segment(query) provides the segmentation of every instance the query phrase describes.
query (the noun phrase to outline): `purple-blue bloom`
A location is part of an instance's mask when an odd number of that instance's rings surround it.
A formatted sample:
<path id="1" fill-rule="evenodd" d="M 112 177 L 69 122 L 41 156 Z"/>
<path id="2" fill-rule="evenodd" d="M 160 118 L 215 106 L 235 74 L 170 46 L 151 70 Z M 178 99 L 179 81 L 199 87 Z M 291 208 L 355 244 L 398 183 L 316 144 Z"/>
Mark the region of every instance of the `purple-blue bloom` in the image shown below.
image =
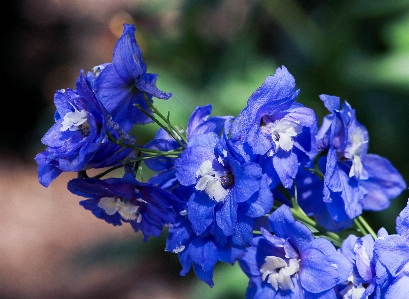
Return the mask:
<path id="1" fill-rule="evenodd" d="M 392 235 L 388 235 L 385 230 L 380 236 L 379 233 L 374 246 L 374 250 L 377 261 L 376 268 L 376 277 L 377 291 L 381 294 L 381 298 L 389 299 L 402 298 L 407 298 L 408 294 L 409 276 L 409 201 L 408 204 L 400 213 L 396 220 L 396 230 L 397 234 Z"/>
<path id="2" fill-rule="evenodd" d="M 351 235 L 343 243 L 340 252 L 347 257 L 353 267 L 347 283 L 338 286 L 339 294 L 347 299 L 360 298 L 383 298 L 388 299 L 403 298 L 407 298 L 407 288 L 409 281 L 409 204 L 401 212 L 396 220 L 396 234 L 389 236 L 385 229 L 381 228 L 378 232 L 376 240 L 368 235 L 361 238 Z"/>
<path id="3" fill-rule="evenodd" d="M 315 137 L 317 129 L 317 121 L 314 111 L 294 101 L 300 91 L 294 91 L 296 81 L 284 66 L 277 69 L 274 76 L 269 76 L 262 85 L 250 97 L 246 107 L 233 122 L 231 130 L 231 139 L 248 155 L 250 159 L 254 159 L 254 155 L 261 155 L 264 159 L 263 171 L 273 179 L 272 186 L 275 187 L 280 181 L 286 187 L 291 187 L 298 170 L 299 164 L 307 165 L 317 152 Z"/>
<path id="4" fill-rule="evenodd" d="M 198 106 L 192 113 L 189 119 L 186 130 L 186 139 L 188 142 L 191 137 L 198 135 L 212 132 L 218 135 L 222 133 L 226 121 L 232 118 L 229 116 L 216 116 L 210 117 L 212 110 L 212 105 L 206 105 L 204 106 Z M 150 178 L 149 183 L 160 186 L 166 189 L 175 187 L 178 183 L 175 174 L 175 170 L 174 166 L 175 158 L 164 157 L 147 159 L 145 162 L 146 166 L 152 170 L 159 172 Z M 168 151 L 176 149 L 180 147 L 180 144 L 175 140 L 161 127 L 156 134 L 153 140 L 148 143 L 143 147 L 162 151 Z M 181 142 L 184 144 L 183 140 L 178 140 Z"/>
<path id="5" fill-rule="evenodd" d="M 376 259 L 374 253 L 374 245 L 375 241 L 371 235 L 366 235 L 360 238 L 359 238 L 354 235 L 350 235 L 345 240 L 339 250 L 350 262 L 353 268 L 347 282 L 340 284 L 337 288 L 340 295 L 345 299 L 366 298 L 372 294 L 377 294 L 379 291 L 376 281 L 376 276 L 375 272 L 376 266 Z"/>
<path id="6" fill-rule="evenodd" d="M 176 176 L 181 185 L 195 188 L 188 202 L 187 214 L 194 232 L 199 235 L 209 230 L 216 238 L 219 245 L 224 246 L 230 237 L 233 246 L 246 246 L 252 237 L 252 225 L 253 219 L 262 216 L 271 210 L 273 202 L 273 198 L 268 186 L 268 178 L 262 172 L 260 166 L 255 163 L 247 162 L 234 151 L 234 147 L 225 140 L 225 134 L 221 138 L 213 132 L 194 136 L 189 141 L 188 146 L 184 151 L 179 159 L 175 161 Z"/>
<path id="7" fill-rule="evenodd" d="M 214 285 L 212 278 L 214 267 L 218 261 L 233 264 L 239 258 L 243 256 L 244 252 L 243 247 L 236 247 L 232 245 L 231 237 L 229 237 L 230 241 L 227 242 L 226 246 L 221 246 L 209 229 L 202 234 L 198 235 L 193 231 L 192 226 L 187 216 L 187 210 L 183 210 L 178 216 L 176 223 L 169 227 L 165 250 L 171 252 L 178 254 L 179 260 L 182 266 L 181 275 L 186 275 L 192 267 L 197 276 L 210 286 Z M 180 186 L 173 192 L 180 198 L 185 200 L 186 204 L 195 188 Z"/>
<path id="8" fill-rule="evenodd" d="M 114 120 L 128 132 L 133 125 L 138 124 L 142 124 L 152 121 L 145 114 L 134 106 L 136 103 L 145 109 L 149 110 L 145 100 L 144 95 L 148 96 L 150 101 L 152 96 L 161 99 L 167 99 L 172 95 L 159 90 L 156 86 L 157 75 L 148 73 L 146 65 L 143 60 L 141 51 L 135 38 L 135 29 L 134 25 L 124 24 L 124 29 L 122 34 L 115 46 L 112 60 L 112 64 L 105 64 L 97 71 L 100 71 L 94 82 L 94 90 L 98 98 L 112 115 Z"/>
<path id="9" fill-rule="evenodd" d="M 315 239 L 310 230 L 305 226 L 294 219 L 288 206 L 283 205 L 270 215 L 269 219 L 274 235 L 270 234 L 267 230 L 261 228 L 262 235 L 254 238 L 244 257 L 239 260 L 239 264 L 244 272 L 250 279 L 245 298 L 257 299 L 288 298 L 336 298 L 334 287 L 340 283 L 346 281 L 353 267 L 344 256 L 336 250 L 334 246 L 327 240 L 321 238 Z"/>
<path id="10" fill-rule="evenodd" d="M 172 194 L 158 187 L 149 184 L 138 182 L 131 174 L 127 173 L 123 178 L 109 178 L 105 180 L 93 179 L 73 179 L 68 184 L 68 190 L 77 195 L 88 198 L 79 203 L 86 209 L 89 210 L 98 218 L 102 219 L 111 224 L 120 226 L 123 222 L 130 223 L 135 232 L 142 231 L 145 237 L 145 241 L 149 236 L 160 236 L 164 225 L 171 225 L 175 223 L 177 214 L 182 210 L 184 206 L 182 202 Z"/>
<path id="11" fill-rule="evenodd" d="M 206 105 L 204 106 L 198 106 L 192 113 L 189 119 L 186 130 L 186 139 L 188 140 L 192 137 L 198 135 L 213 132 L 219 135 L 222 133 L 225 122 L 232 117 L 224 116 L 216 116 L 210 117 L 212 110 L 212 105 Z M 160 128 L 156 134 L 153 140 L 146 144 L 144 147 L 150 149 L 154 149 L 163 151 L 167 151 L 179 148 L 180 144 L 173 139 L 163 128 Z M 173 167 L 175 158 L 153 158 L 145 161 L 146 165 L 152 170 L 159 172 Z"/>
<path id="12" fill-rule="evenodd" d="M 319 152 L 326 154 L 318 160 L 318 166 L 324 174 L 323 191 L 323 204 L 326 208 L 316 204 L 309 203 L 307 199 L 301 197 L 300 205 L 308 206 L 313 209 L 310 214 L 314 214 L 321 225 L 331 230 L 338 230 L 350 226 L 354 218 L 361 215 L 363 209 L 377 211 L 388 207 L 391 199 L 397 196 L 406 188 L 406 184 L 400 174 L 387 159 L 371 154 L 367 154 L 368 144 L 368 134 L 366 128 L 356 120 L 355 112 L 346 101 L 340 110 L 340 97 L 321 95 L 320 97 L 331 114 L 325 117 L 317 136 Z M 315 194 L 313 201 L 318 201 Z"/>
<path id="13" fill-rule="evenodd" d="M 44 136 L 42 139 L 42 143 L 48 146 L 45 151 L 36 155 L 35 159 L 38 164 L 38 175 L 40 183 L 46 187 L 57 177 L 63 172 L 74 172 L 91 168 L 97 168 L 109 166 L 117 164 L 130 153 L 130 149 L 125 149 L 110 141 L 107 136 L 107 130 L 115 139 L 128 138 L 128 142 L 133 142 L 112 120 L 110 116 L 102 105 L 96 98 L 82 72 L 77 81 L 76 90 L 68 89 L 58 90 L 54 97 L 54 102 L 56 107 L 55 118 L 55 123 Z"/>

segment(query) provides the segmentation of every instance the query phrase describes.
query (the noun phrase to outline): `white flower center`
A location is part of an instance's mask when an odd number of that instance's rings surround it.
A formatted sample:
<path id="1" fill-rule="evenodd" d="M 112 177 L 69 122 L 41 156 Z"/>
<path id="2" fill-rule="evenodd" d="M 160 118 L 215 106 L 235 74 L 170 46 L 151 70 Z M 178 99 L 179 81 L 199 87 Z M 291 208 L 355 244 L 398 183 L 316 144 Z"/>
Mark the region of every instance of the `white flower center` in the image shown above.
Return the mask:
<path id="1" fill-rule="evenodd" d="M 280 289 L 285 290 L 294 290 L 294 285 L 290 277 L 299 271 L 299 263 L 297 259 L 290 259 L 288 266 L 286 261 L 279 257 L 273 256 L 268 256 L 265 258 L 265 262 L 261 267 L 260 271 L 262 275 L 262 279 L 264 282 L 267 278 L 267 282 L 271 284 L 276 291 L 280 288 Z"/>
<path id="2" fill-rule="evenodd" d="M 173 251 L 173 253 L 178 253 L 182 252 L 185 248 L 185 246 L 183 245 L 179 245 L 181 246 L 177 246 Z"/>
<path id="3" fill-rule="evenodd" d="M 263 117 L 263 121 L 267 121 L 260 127 L 261 132 L 266 135 L 270 136 L 275 143 L 276 151 L 280 148 L 286 151 L 290 151 L 292 148 L 294 143 L 293 138 L 302 132 L 302 126 L 296 122 L 285 119 L 278 120 L 274 122 L 270 122 Z"/>
<path id="4" fill-rule="evenodd" d="M 102 208 L 108 215 L 114 215 L 117 211 L 123 219 L 128 220 L 136 220 L 137 223 L 140 223 L 142 220 L 142 216 L 139 212 L 139 206 L 136 206 L 127 201 L 128 202 L 124 202 L 118 197 L 104 197 L 99 200 L 98 207 Z"/>
<path id="5" fill-rule="evenodd" d="M 349 174 L 349 178 L 354 176 L 359 179 L 366 179 L 367 175 L 363 167 L 361 159 L 362 150 L 362 146 L 368 142 L 368 140 L 365 140 L 365 135 L 363 130 L 358 126 L 349 136 L 349 141 L 347 146 L 343 154 L 345 158 L 352 160 L 352 165 Z"/>
<path id="6" fill-rule="evenodd" d="M 195 187 L 196 190 L 204 191 L 208 194 L 210 198 L 218 202 L 224 199 L 227 195 L 229 191 L 224 188 L 232 183 L 232 176 L 228 174 L 223 174 L 221 175 L 213 169 L 211 160 L 205 160 L 201 165 L 199 169 L 196 173 L 196 177 L 200 177 Z"/>
<path id="7" fill-rule="evenodd" d="M 88 136 L 90 131 L 90 127 L 87 121 L 87 112 L 83 109 L 79 112 L 74 106 L 74 111 L 72 112 L 68 112 L 64 115 L 63 120 L 61 124 L 62 126 L 60 130 L 63 131 L 75 131 L 79 130 L 82 134 Z"/>
<path id="8" fill-rule="evenodd" d="M 102 71 L 109 63 L 103 63 L 105 64 L 98 65 L 94 67 L 93 68 L 92 70 L 96 77 L 100 76 L 99 75 Z"/>

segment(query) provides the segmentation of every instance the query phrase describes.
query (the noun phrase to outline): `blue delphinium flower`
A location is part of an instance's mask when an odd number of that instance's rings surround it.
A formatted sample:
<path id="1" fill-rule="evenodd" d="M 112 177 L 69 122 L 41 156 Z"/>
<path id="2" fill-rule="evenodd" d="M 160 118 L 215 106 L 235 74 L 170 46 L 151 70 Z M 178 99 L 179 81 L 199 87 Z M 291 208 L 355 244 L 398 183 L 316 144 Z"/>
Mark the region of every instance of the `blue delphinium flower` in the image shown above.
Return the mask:
<path id="1" fill-rule="evenodd" d="M 210 117 L 212 110 L 212 105 L 206 105 L 204 106 L 198 106 L 192 113 L 189 119 L 186 129 L 186 139 L 188 142 L 191 137 L 212 132 L 220 136 L 223 131 L 225 122 L 232 118 L 229 116 L 216 116 Z M 145 163 L 147 167 L 159 173 L 153 176 L 149 181 L 150 183 L 161 186 L 164 188 L 168 188 L 172 186 L 176 183 L 177 185 L 174 166 L 175 158 L 160 157 L 162 158 L 154 158 L 146 160 Z M 148 143 L 144 146 L 145 148 L 166 151 L 174 150 L 180 147 L 180 144 L 163 129 L 161 127 L 156 134 L 153 140 Z M 181 143 L 186 145 L 183 140 L 179 140 Z"/>
<path id="2" fill-rule="evenodd" d="M 273 180 L 271 186 L 275 187 L 280 181 L 286 187 L 291 187 L 300 163 L 306 165 L 316 153 L 316 144 L 315 137 L 317 129 L 317 121 L 314 111 L 294 101 L 300 91 L 294 91 L 296 81 L 284 66 L 277 69 L 274 76 L 269 76 L 262 85 L 250 96 L 246 108 L 241 112 L 233 123 L 230 134 L 233 141 L 242 147 L 242 151 L 246 153 L 250 159 L 254 159 L 254 155 L 261 155 L 263 160 L 263 169 Z"/>
<path id="3" fill-rule="evenodd" d="M 260 166 L 252 162 L 247 162 L 234 151 L 234 147 L 225 139 L 225 134 L 221 137 L 212 132 L 205 134 L 194 136 L 189 140 L 188 146 L 183 152 L 180 158 L 175 162 L 176 176 L 181 185 L 195 188 L 189 200 L 187 213 L 195 234 L 203 234 L 209 228 L 215 236 L 220 245 L 225 245 L 228 237 L 232 237 L 233 245 L 246 246 L 251 239 L 253 218 L 260 217 L 271 210 L 273 202 L 273 198 L 268 186 L 269 182 L 267 176 L 263 175 Z"/>
<path id="4" fill-rule="evenodd" d="M 342 110 L 339 110 L 340 104 L 340 98 L 332 96 L 322 95 L 320 97 L 327 108 L 332 114 L 326 117 L 320 130 L 317 137 L 320 150 L 327 150 L 323 193 L 324 197 L 324 201 L 330 205 L 329 210 L 336 222 L 340 222 L 346 219 L 353 219 L 362 213 L 362 207 L 361 202 L 367 191 L 360 185 L 360 180 L 365 180 L 369 177 L 366 170 L 363 166 L 362 161 L 366 155 L 368 146 L 368 133 L 364 126 L 359 123 L 355 117 L 355 112 L 346 101 L 343 105 Z"/>
<path id="5" fill-rule="evenodd" d="M 352 267 L 346 258 L 340 253 L 335 248 L 329 241 L 321 238 L 315 239 L 308 228 L 294 219 L 288 206 L 283 205 L 269 216 L 270 222 L 274 235 L 270 234 L 267 230 L 261 228 L 262 235 L 254 237 L 252 244 L 243 258 L 239 260 L 239 264 L 244 272 L 250 279 L 245 298 L 259 299 L 276 298 L 336 298 L 334 287 L 340 283 L 346 281 L 351 271 Z"/>
<path id="6" fill-rule="evenodd" d="M 212 279 L 215 265 L 218 261 L 232 264 L 242 257 L 244 253 L 243 247 L 237 247 L 231 244 L 234 244 L 229 236 L 230 241 L 226 242 L 226 246 L 221 246 L 214 235 L 212 234 L 210 229 L 199 235 L 194 232 L 187 215 L 187 203 L 195 189 L 190 187 L 178 186 L 173 192 L 179 199 L 184 199 L 186 204 L 186 210 L 182 211 L 178 216 L 175 224 L 169 227 L 165 250 L 171 252 L 176 253 L 182 266 L 180 273 L 183 276 L 187 274 L 192 267 L 196 275 L 210 286 L 215 285 Z"/>
<path id="7" fill-rule="evenodd" d="M 55 123 L 43 137 L 42 141 L 47 147 L 45 151 L 36 155 L 35 159 L 38 164 L 38 174 L 40 183 L 46 187 L 57 177 L 63 172 L 74 172 L 91 168 L 96 168 L 110 166 L 118 163 L 130 153 L 130 149 L 125 149 L 110 141 L 107 136 L 108 130 L 113 137 L 118 139 L 123 138 L 128 139 L 127 142 L 133 142 L 112 120 L 106 110 L 96 98 L 82 72 L 77 81 L 76 90 L 66 89 L 58 90 L 54 97 L 54 102 L 57 109 L 55 113 Z"/>
<path id="8" fill-rule="evenodd" d="M 150 236 L 160 236 L 164 225 L 172 225 L 176 219 L 176 215 L 183 209 L 183 202 L 170 193 L 158 187 L 149 184 L 138 182 L 131 174 L 126 173 L 123 178 L 109 178 L 104 180 L 94 179 L 73 179 L 68 184 L 68 190 L 77 195 L 88 198 L 79 203 L 86 209 L 89 210 L 97 217 L 113 225 L 121 225 L 122 222 L 129 223 L 136 232 L 141 231 L 145 235 L 145 240 Z"/>
<path id="9" fill-rule="evenodd" d="M 100 100 L 113 117 L 114 121 L 118 123 L 125 131 L 129 131 L 132 126 L 136 124 L 142 124 L 152 121 L 145 114 L 134 106 L 136 103 L 145 109 L 149 110 L 144 97 L 144 93 L 151 99 L 152 96 L 160 99 L 167 99 L 172 95 L 161 91 L 156 87 L 157 74 L 148 74 L 146 65 L 142 58 L 142 54 L 135 38 L 135 29 L 134 25 L 124 24 L 124 29 L 122 34 L 115 46 L 112 60 L 112 64 L 105 64 L 101 67 L 97 69 L 98 75 L 94 80 L 94 89 L 98 99 Z"/>
<path id="10" fill-rule="evenodd" d="M 294 183 L 297 187 L 297 197 L 299 205 L 308 216 L 313 216 L 316 221 L 327 230 L 332 231 L 339 231 L 352 225 L 353 220 L 348 217 L 342 219 L 334 217 L 330 214 L 331 209 L 331 205 L 323 201 L 323 187 L 324 189 L 323 179 L 307 170 L 300 168 Z M 337 197 L 332 204 L 336 204 L 337 200 L 342 200 L 342 197 Z"/>
<path id="11" fill-rule="evenodd" d="M 388 235 L 386 231 L 375 240 L 374 250 L 377 261 L 376 268 L 376 289 L 381 295 L 373 298 L 383 298 L 387 299 L 404 298 L 408 298 L 409 270 L 409 201 L 407 206 L 402 210 L 396 220 L 396 234 L 392 235 Z"/>
<path id="12" fill-rule="evenodd" d="M 338 286 L 339 293 L 344 299 L 365 298 L 383 298 L 388 299 L 403 298 L 407 298 L 407 288 L 409 281 L 409 207 L 408 204 L 401 212 L 396 220 L 396 230 L 397 234 L 389 235 L 384 228 L 379 229 L 375 241 L 371 236 L 367 235 L 361 238 L 350 235 L 343 243 L 340 252 L 347 257 L 353 266 L 353 269 L 347 283 Z"/>
<path id="13" fill-rule="evenodd" d="M 372 293 L 377 292 L 376 278 L 375 274 L 376 264 L 376 258 L 373 250 L 375 241 L 371 235 L 366 235 L 363 237 L 359 238 L 353 235 L 349 235 L 345 240 L 339 250 L 350 262 L 353 268 L 348 278 L 348 281 L 343 284 L 337 285 L 338 293 L 346 299 L 363 298 L 368 298 Z"/>
<path id="14" fill-rule="evenodd" d="M 318 161 L 318 166 L 324 174 L 323 191 L 323 199 L 325 207 L 312 203 L 301 196 L 300 205 L 311 209 L 311 213 L 315 215 L 320 224 L 331 230 L 338 230 L 350 226 L 354 218 L 361 215 L 363 209 L 377 211 L 384 209 L 389 206 L 390 200 L 400 194 L 406 187 L 403 178 L 388 160 L 377 155 L 367 154 L 368 144 L 368 134 L 366 128 L 356 120 L 355 112 L 346 101 L 340 110 L 340 97 L 324 95 L 319 96 L 331 114 L 325 117 L 322 125 L 317 135 L 318 148 L 322 156 Z M 316 202 L 318 197 L 310 193 L 309 197 Z M 309 181 L 307 189 L 312 186 Z M 302 180 L 298 180 L 301 185 L 303 184 Z"/>

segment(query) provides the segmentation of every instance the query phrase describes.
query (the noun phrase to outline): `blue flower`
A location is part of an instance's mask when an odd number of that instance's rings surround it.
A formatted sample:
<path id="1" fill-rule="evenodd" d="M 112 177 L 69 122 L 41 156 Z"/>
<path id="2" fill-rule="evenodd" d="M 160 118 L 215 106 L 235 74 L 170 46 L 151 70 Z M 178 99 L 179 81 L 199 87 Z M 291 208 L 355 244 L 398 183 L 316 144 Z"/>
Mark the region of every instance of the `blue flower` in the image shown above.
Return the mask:
<path id="1" fill-rule="evenodd" d="M 199 235 L 194 232 L 191 224 L 187 216 L 187 210 L 184 210 L 178 215 L 176 223 L 169 227 L 165 250 L 177 254 L 179 258 L 182 268 L 180 275 L 185 276 L 192 267 L 196 275 L 210 286 L 214 285 L 212 278 L 215 265 L 219 261 L 232 264 L 244 255 L 244 251 L 242 247 L 231 246 L 232 242 L 227 242 L 226 246 L 220 246 L 214 235 L 208 230 L 204 233 Z M 173 191 L 178 198 L 185 199 L 186 204 L 195 188 L 180 186 Z"/>
<path id="2" fill-rule="evenodd" d="M 35 159 L 38 164 L 38 174 L 40 183 L 46 187 L 57 177 L 63 172 L 74 172 L 91 168 L 97 168 L 115 165 L 130 154 L 130 150 L 122 148 L 114 143 L 109 141 L 107 135 L 108 130 L 116 139 L 123 139 L 124 142 L 133 142 L 112 120 L 109 115 L 91 90 L 86 79 L 82 72 L 77 81 L 76 90 L 68 89 L 64 89 L 57 91 L 54 97 L 54 102 L 57 109 L 55 116 L 55 123 L 43 137 L 42 141 L 47 147 L 45 151 L 36 155 Z"/>
<path id="3" fill-rule="evenodd" d="M 262 235 L 254 237 L 252 244 L 243 258 L 239 260 L 239 264 L 244 272 L 250 279 L 245 298 L 259 299 L 269 298 L 336 298 L 334 287 L 340 283 L 346 281 L 351 271 L 352 267 L 346 258 L 340 253 L 335 248 L 329 241 L 321 238 L 315 239 L 309 229 L 301 223 L 295 221 L 288 206 L 283 205 L 269 216 L 270 222 L 274 235 L 270 234 L 266 229 L 261 229 Z"/>
<path id="4" fill-rule="evenodd" d="M 317 163 L 324 174 L 323 199 L 327 209 L 320 209 L 327 216 L 321 215 L 321 218 L 330 218 L 339 229 L 349 226 L 354 218 L 360 215 L 363 209 L 378 211 L 388 207 L 391 199 L 399 195 L 406 187 L 403 178 L 387 159 L 371 154 L 367 154 L 368 144 L 368 133 L 364 126 L 355 119 L 355 112 L 346 101 L 340 110 L 340 99 L 334 96 L 323 95 L 319 96 L 331 114 L 325 118 L 317 136 L 319 150 L 323 155 Z M 323 226 L 332 230 L 335 226 L 320 222 Z M 314 214 L 320 214 L 317 210 Z"/>
<path id="5" fill-rule="evenodd" d="M 253 219 L 262 216 L 270 211 L 273 203 L 273 198 L 268 186 L 268 178 L 262 174 L 261 168 L 255 163 L 245 161 L 232 150 L 233 146 L 224 139 L 225 135 L 221 138 L 213 132 L 195 136 L 190 139 L 188 146 L 184 151 L 179 159 L 175 162 L 176 176 L 181 185 L 195 188 L 188 202 L 187 214 L 194 232 L 199 235 L 209 230 L 214 235 L 221 246 L 231 241 L 234 246 L 245 247 L 252 238 L 252 225 Z"/>
<path id="6" fill-rule="evenodd" d="M 324 187 L 323 180 L 319 177 L 307 170 L 300 168 L 294 183 L 297 187 L 297 193 L 298 203 L 300 206 L 308 216 L 313 216 L 317 222 L 326 229 L 330 231 L 339 231 L 352 225 L 353 220 L 346 216 L 344 210 L 344 203 L 341 196 L 333 197 L 331 203 L 327 203 L 323 201 L 323 189 Z M 334 207 L 338 209 L 334 213 Z M 323 159 L 325 163 L 325 159 Z"/>
<path id="7" fill-rule="evenodd" d="M 188 140 L 192 137 L 198 135 L 213 132 L 219 135 L 222 133 L 226 120 L 230 119 L 230 117 L 223 117 L 217 116 L 213 117 L 209 117 L 212 111 L 212 105 L 207 105 L 205 106 L 198 106 L 192 113 L 189 119 L 186 130 L 186 139 Z M 168 151 L 179 148 L 180 144 L 175 140 L 161 127 L 156 134 L 153 140 L 148 143 L 144 146 L 146 148 L 164 151 Z M 159 158 L 161 159 L 149 159 L 145 161 L 146 165 L 152 170 L 157 171 L 161 171 L 173 167 L 174 159 L 169 158 L 165 159 Z"/>
<path id="8" fill-rule="evenodd" d="M 145 241 L 149 236 L 160 236 L 164 225 L 171 225 L 175 222 L 177 214 L 183 209 L 183 203 L 172 194 L 158 187 L 136 181 L 132 175 L 127 173 L 123 178 L 110 178 L 105 180 L 93 179 L 73 179 L 68 184 L 68 188 L 72 193 L 89 199 L 79 202 L 84 208 L 91 211 L 96 217 L 104 220 L 108 223 L 115 225 L 121 225 L 123 222 L 130 223 L 135 232 L 142 231 L 145 237 Z"/>
<path id="9" fill-rule="evenodd" d="M 269 76 L 261 86 L 250 97 L 246 107 L 232 124 L 231 132 L 231 138 L 252 160 L 255 155 L 262 155 L 265 161 L 263 169 L 272 179 L 278 176 L 279 180 L 273 180 L 272 187 L 276 186 L 280 181 L 286 187 L 291 187 L 300 163 L 304 165 L 308 164 L 317 151 L 315 137 L 317 126 L 316 116 L 312 110 L 294 101 L 300 91 L 294 91 L 295 85 L 295 80 L 285 67 L 277 69 L 274 76 Z"/>
<path id="10" fill-rule="evenodd" d="M 396 220 L 396 230 L 397 234 L 389 235 L 384 228 L 379 229 L 376 240 L 368 235 L 361 238 L 350 236 L 344 241 L 340 250 L 348 259 L 353 266 L 353 269 L 347 283 L 338 286 L 339 294 L 345 298 L 383 298 L 388 299 L 403 298 L 407 298 L 407 287 L 409 279 L 409 206 L 408 204 L 401 212 Z"/>
<path id="11" fill-rule="evenodd" d="M 144 97 L 144 93 L 150 98 L 153 96 L 162 99 L 167 99 L 172 95 L 161 91 L 156 86 L 157 74 L 146 73 L 147 68 L 145 63 L 142 58 L 142 54 L 135 38 L 135 27 L 132 25 L 124 24 L 124 30 L 114 49 L 112 64 L 104 64 L 103 67 L 97 69 L 99 73 L 94 82 L 94 87 L 97 97 L 112 115 L 114 120 L 127 131 L 135 124 L 142 124 L 152 121 L 145 114 L 133 105 L 138 104 L 145 109 L 149 110 Z"/>
<path id="12" fill-rule="evenodd" d="M 337 287 L 339 294 L 343 296 L 343 298 L 368 298 L 372 293 L 377 292 L 376 277 L 376 258 L 373 250 L 375 241 L 370 234 L 360 238 L 353 235 L 349 235 L 345 240 L 341 246 L 340 251 L 350 262 L 353 268 L 347 282 L 341 284 Z"/>
<path id="13" fill-rule="evenodd" d="M 382 295 L 373 298 L 383 298 L 387 299 L 402 298 L 407 298 L 407 288 L 409 281 L 409 201 L 407 205 L 400 213 L 396 220 L 396 230 L 397 234 L 392 235 L 388 235 L 386 231 L 379 235 L 375 242 L 374 251 L 377 260 L 376 269 L 376 291 Z"/>
<path id="14" fill-rule="evenodd" d="M 207 105 L 205 106 L 198 106 L 192 113 L 189 119 L 186 130 L 186 138 L 188 141 L 191 137 L 212 132 L 218 135 L 222 133 L 225 123 L 225 122 L 232 118 L 227 116 L 216 116 L 210 117 L 212 110 L 212 105 Z M 154 158 L 146 160 L 145 161 L 146 166 L 152 170 L 160 172 L 152 177 L 149 182 L 153 184 L 162 186 L 164 189 L 172 186 L 176 183 L 175 171 L 174 166 L 175 158 L 160 157 L 162 158 Z M 153 140 L 148 143 L 144 146 L 145 148 L 163 151 L 168 151 L 176 149 L 180 147 L 180 144 L 169 135 L 165 130 L 161 128 L 158 131 Z M 182 143 L 185 143 L 181 140 Z"/>

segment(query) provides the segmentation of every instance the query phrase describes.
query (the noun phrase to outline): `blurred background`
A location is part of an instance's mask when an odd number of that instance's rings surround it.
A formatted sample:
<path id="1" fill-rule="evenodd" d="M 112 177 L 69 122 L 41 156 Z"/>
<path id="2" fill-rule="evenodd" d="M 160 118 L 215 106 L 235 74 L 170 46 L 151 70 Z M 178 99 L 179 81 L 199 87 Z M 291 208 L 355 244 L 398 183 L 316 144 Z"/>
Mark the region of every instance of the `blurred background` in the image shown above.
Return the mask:
<path id="1" fill-rule="evenodd" d="M 409 183 L 409 2 L 405 0 L 347 0 L 343 1 L 295 0 L 196 0 L 18 0 L 1 2 L 1 91 L 0 147 L 0 298 L 124 298 L 202 298 L 206 299 L 243 298 L 248 281 L 236 266 L 218 265 L 215 271 L 215 287 L 211 289 L 191 273 L 186 277 L 179 277 L 180 266 L 175 255 L 163 252 L 165 236 L 143 243 L 140 235 L 127 226 L 113 227 L 97 219 L 78 205 L 80 199 L 66 191 L 66 183 L 75 174 L 63 174 L 47 189 L 39 185 L 33 157 L 45 148 L 39 140 L 53 123 L 53 95 L 57 89 L 73 87 L 81 69 L 88 71 L 95 65 L 111 61 L 113 48 L 122 31 L 122 23 L 134 23 L 137 29 L 137 39 L 149 72 L 159 74 L 158 88 L 174 94 L 169 101 L 156 100 L 156 104 L 163 112 L 170 111 L 173 122 L 184 126 L 196 105 L 213 104 L 213 115 L 237 115 L 245 106 L 248 98 L 278 66 L 285 65 L 295 78 L 301 93 L 296 100 L 314 109 L 320 119 L 328 113 L 317 96 L 323 93 L 340 96 L 356 109 L 358 120 L 368 128 L 370 138 L 369 151 L 388 158 Z M 394 234 L 394 220 L 406 203 L 409 195 L 406 190 L 385 212 L 363 214 L 376 230 L 383 226 Z M 157 128 L 149 125 L 137 138 L 142 144 L 152 137 Z"/>

